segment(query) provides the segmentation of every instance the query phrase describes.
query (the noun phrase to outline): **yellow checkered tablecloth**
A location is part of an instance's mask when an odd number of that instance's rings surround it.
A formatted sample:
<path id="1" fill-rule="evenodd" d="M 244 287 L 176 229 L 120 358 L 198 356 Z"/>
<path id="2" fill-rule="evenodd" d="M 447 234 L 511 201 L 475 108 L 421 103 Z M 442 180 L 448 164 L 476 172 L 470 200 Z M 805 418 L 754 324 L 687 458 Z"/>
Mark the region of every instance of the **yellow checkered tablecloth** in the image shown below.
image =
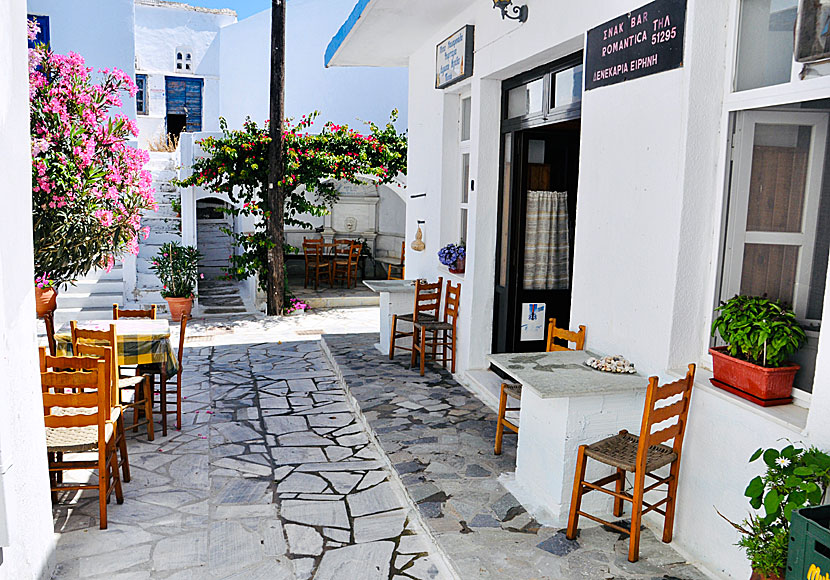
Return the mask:
<path id="1" fill-rule="evenodd" d="M 166 376 L 171 377 L 178 372 L 177 359 L 170 340 L 169 320 L 134 319 L 126 318 L 117 320 L 102 320 L 82 321 L 78 323 L 78 328 L 93 330 L 108 330 L 110 324 L 115 324 L 118 346 L 119 365 L 136 365 L 165 364 Z M 59 356 L 73 355 L 69 323 L 65 324 L 55 333 L 56 349 Z"/>

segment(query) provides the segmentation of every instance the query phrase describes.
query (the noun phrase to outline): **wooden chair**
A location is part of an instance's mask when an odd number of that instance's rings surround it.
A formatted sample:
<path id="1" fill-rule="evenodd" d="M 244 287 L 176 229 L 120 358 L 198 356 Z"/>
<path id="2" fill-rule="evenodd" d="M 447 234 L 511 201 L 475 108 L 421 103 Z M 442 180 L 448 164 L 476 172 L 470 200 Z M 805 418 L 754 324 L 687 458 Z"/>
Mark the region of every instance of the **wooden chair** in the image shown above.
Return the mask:
<path id="1" fill-rule="evenodd" d="M 461 283 L 454 285 L 448 279 L 446 287 L 443 321 L 419 321 L 414 323 L 413 352 L 413 359 L 416 355 L 420 357 L 420 373 L 422 377 L 425 372 L 425 365 L 427 338 L 427 333 L 432 333 L 433 337 L 432 345 L 433 357 L 436 361 L 441 361 L 444 369 L 447 361 L 451 361 L 451 372 L 455 373 L 456 366 L 457 336 L 457 325 L 459 310 Z"/>
<path id="2" fill-rule="evenodd" d="M 421 353 L 421 373 L 423 377 L 426 346 L 426 332 L 425 327 L 418 324 L 433 323 L 439 321 L 443 278 L 439 278 L 438 284 L 423 283 L 416 283 L 416 294 L 413 317 L 412 345 L 410 349 L 411 355 L 411 367 L 415 366 L 417 354 Z M 437 334 L 433 332 L 431 338 L 430 344 L 433 359 L 437 350 Z M 396 333 L 393 326 L 393 338 Z"/>
<path id="3" fill-rule="evenodd" d="M 332 279 L 331 270 L 331 263 L 326 255 L 324 255 L 322 240 L 303 240 L 303 249 L 305 261 L 305 273 L 304 288 L 307 288 L 309 280 L 313 278 L 314 282 L 314 289 L 317 290 L 320 282 L 321 277 L 330 284 Z"/>
<path id="4" fill-rule="evenodd" d="M 520 407 L 507 407 L 508 397 L 521 401 L 522 385 L 514 382 L 504 382 L 501 386 L 500 399 L 494 453 L 497 455 L 501 454 L 504 431 L 505 427 L 518 434 L 519 426 L 510 421 L 506 417 L 506 412 L 520 411 Z M 546 348 L 546 352 L 574 350 L 579 351 L 584 350 L 586 327 L 580 324 L 578 332 L 557 328 L 555 318 L 549 319 Z M 573 347 L 559 345 L 555 340 L 573 343 Z"/>
<path id="5" fill-rule="evenodd" d="M 390 342 L 389 358 L 393 360 L 395 348 L 412 352 L 410 347 L 396 345 L 397 339 L 404 337 L 414 337 L 414 321 L 437 321 L 440 308 L 440 300 L 443 278 L 439 277 L 437 283 L 430 284 L 425 279 L 417 280 L 415 286 L 415 297 L 413 313 L 401 315 L 393 314 Z M 413 324 L 413 331 L 399 331 L 397 327 L 399 321 Z M 432 302 L 436 300 L 437 294 L 437 302 Z"/>
<path id="6" fill-rule="evenodd" d="M 154 375 L 159 375 L 160 410 L 163 436 L 167 436 L 167 421 L 168 415 L 175 414 L 176 418 L 176 429 L 180 431 L 182 422 L 182 386 L 183 356 L 186 328 L 190 316 L 183 314 L 180 322 L 179 343 L 177 354 L 178 369 L 176 379 L 175 400 L 169 400 L 168 395 L 173 393 L 167 391 L 167 377 L 162 364 L 140 365 L 139 369 L 143 374 L 148 374 L 152 393 L 155 389 Z M 176 404 L 174 409 L 168 410 L 168 404 Z"/>
<path id="7" fill-rule="evenodd" d="M 352 288 L 352 271 L 354 274 L 356 283 L 357 267 L 361 249 L 360 243 L 349 240 L 333 240 L 332 273 L 332 285 L 339 282 L 348 288 Z"/>
<path id="8" fill-rule="evenodd" d="M 80 355 L 86 354 L 94 356 L 101 356 L 100 347 L 108 347 L 112 349 L 113 380 L 117 381 L 114 402 L 122 408 L 131 408 L 133 412 L 133 422 L 131 426 L 124 429 L 135 430 L 142 426 L 146 425 L 148 439 L 153 442 L 154 438 L 152 384 L 149 377 L 139 372 L 133 376 L 121 376 L 121 368 L 119 363 L 117 338 L 115 325 L 110 325 L 109 331 L 79 329 L 76 321 L 70 321 L 70 325 L 73 348 L 73 354 Z M 126 445 L 124 445 L 122 455 L 126 453 Z M 122 438 L 120 434 L 118 438 L 119 445 Z M 140 420 L 139 414 L 143 414 L 144 418 Z M 125 476 L 125 481 L 129 481 L 129 477 Z"/>
<path id="9" fill-rule="evenodd" d="M 405 248 L 406 244 L 404 240 L 401 245 L 400 264 L 387 263 L 387 280 L 401 280 L 405 279 Z"/>
<path id="10" fill-rule="evenodd" d="M 120 318 L 139 318 L 156 319 L 157 307 L 155 304 L 151 305 L 150 309 L 146 310 L 132 310 L 120 309 L 117 304 L 113 304 L 113 320 L 117 320 Z"/>
<path id="11" fill-rule="evenodd" d="M 44 313 L 43 318 L 45 324 L 46 334 L 50 353 L 53 357 L 57 354 L 56 347 L 54 317 L 54 311 Z"/>
<path id="12" fill-rule="evenodd" d="M 639 557 L 639 542 L 642 516 L 653 510 L 665 516 L 662 542 L 669 543 L 672 539 L 681 453 L 696 366 L 690 363 L 685 378 L 658 387 L 658 377 L 650 377 L 646 397 L 644 412 L 639 437 L 623 430 L 618 434 L 593 444 L 579 446 L 567 535 L 569 539 L 576 539 L 579 517 L 583 516 L 630 536 L 628 560 L 635 563 Z M 630 530 L 603 520 L 580 510 L 582 497 L 592 491 L 600 491 L 614 497 L 613 515 L 622 517 L 624 500 L 632 504 L 632 512 Z M 587 457 L 616 468 L 616 473 L 592 482 L 585 481 Z M 666 497 L 654 503 L 644 502 L 644 494 L 662 485 L 667 485 Z M 627 471 L 633 473 L 633 493 L 626 492 L 624 486 Z M 670 464 L 669 474 L 664 477 L 654 474 L 655 470 Z M 646 477 L 656 481 L 646 487 Z M 615 484 L 614 490 L 604 488 L 611 483 Z M 672 446 L 665 445 L 669 440 L 673 440 Z M 667 421 L 673 422 L 665 427 Z"/>
<path id="13" fill-rule="evenodd" d="M 114 489 L 118 505 L 123 503 L 123 494 L 117 466 L 114 423 L 111 419 L 112 411 L 110 404 L 111 389 L 106 380 L 107 366 L 103 360 L 91 357 L 46 357 L 45 350 L 41 349 L 41 359 L 60 371 L 41 371 L 41 381 L 51 490 L 55 501 L 60 490 L 98 489 L 99 501 L 100 529 L 107 529 L 107 502 Z M 98 470 L 97 484 L 64 483 L 61 476 L 64 471 L 77 469 Z M 64 454 L 97 451 L 97 460 L 64 460 Z"/>

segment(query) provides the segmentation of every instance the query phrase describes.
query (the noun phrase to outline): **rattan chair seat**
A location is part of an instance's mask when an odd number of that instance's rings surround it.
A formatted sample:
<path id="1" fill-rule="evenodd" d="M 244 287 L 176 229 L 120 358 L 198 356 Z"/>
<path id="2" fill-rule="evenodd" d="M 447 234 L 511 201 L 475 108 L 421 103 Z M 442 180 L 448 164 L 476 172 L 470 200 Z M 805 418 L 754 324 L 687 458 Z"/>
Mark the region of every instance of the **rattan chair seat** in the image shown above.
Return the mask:
<path id="1" fill-rule="evenodd" d="M 638 436 L 628 433 L 620 433 L 588 446 L 585 451 L 585 455 L 608 465 L 632 472 L 636 471 L 636 463 L 639 440 Z M 673 462 L 678 457 L 671 447 L 662 444 L 651 446 L 648 451 L 646 463 L 646 472 L 650 472 Z"/>
<path id="2" fill-rule="evenodd" d="M 410 312 L 410 314 L 397 315 L 397 320 L 408 322 L 414 322 L 414 314 Z M 435 322 L 436 318 L 432 315 L 423 313 L 419 317 L 419 322 Z"/>
<path id="3" fill-rule="evenodd" d="M 97 413 L 97 407 L 54 407 L 50 409 L 50 414 L 57 416 L 91 415 Z M 114 422 L 121 416 L 121 406 L 112 407 L 110 420 Z"/>
<path id="4" fill-rule="evenodd" d="M 511 383 L 505 382 L 503 384 L 504 390 L 508 396 L 515 398 L 513 399 L 521 400 L 522 389 L 522 385 L 518 383 Z"/>
<path id="5" fill-rule="evenodd" d="M 138 376 L 132 376 L 119 378 L 118 385 L 120 389 L 137 387 L 139 385 L 144 381 L 144 376 L 140 375 Z"/>
<path id="6" fill-rule="evenodd" d="M 98 447 L 98 425 L 90 425 L 81 427 L 72 427 L 46 428 L 46 433 L 47 451 L 51 453 L 62 452 L 66 453 L 96 450 Z M 106 440 L 110 440 L 113 433 L 113 423 L 107 422 L 105 426 L 105 434 Z"/>
<path id="7" fill-rule="evenodd" d="M 417 328 L 423 327 L 430 331 L 453 330 L 453 325 L 447 322 L 423 320 L 424 321 L 415 322 L 414 324 Z"/>

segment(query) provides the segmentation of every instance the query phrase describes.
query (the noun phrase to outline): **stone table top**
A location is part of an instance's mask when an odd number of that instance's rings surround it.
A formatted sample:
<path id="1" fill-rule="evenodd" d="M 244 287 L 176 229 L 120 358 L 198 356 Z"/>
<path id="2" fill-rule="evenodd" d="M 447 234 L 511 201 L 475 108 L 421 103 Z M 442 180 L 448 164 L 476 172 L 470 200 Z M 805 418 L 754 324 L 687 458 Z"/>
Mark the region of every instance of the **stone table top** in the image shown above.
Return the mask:
<path id="1" fill-rule="evenodd" d="M 559 351 L 543 353 L 511 353 L 488 355 L 488 362 L 503 371 L 527 388 L 531 389 L 542 398 L 558 398 L 616 394 L 641 391 L 645 392 L 648 384 L 647 378 L 639 374 L 617 374 L 596 370 L 586 365 L 585 361 L 591 357 L 600 358 L 600 356 L 588 351 Z"/>
<path id="2" fill-rule="evenodd" d="M 414 280 L 364 280 L 363 284 L 375 292 L 404 293 L 410 293 L 415 291 L 415 284 Z"/>

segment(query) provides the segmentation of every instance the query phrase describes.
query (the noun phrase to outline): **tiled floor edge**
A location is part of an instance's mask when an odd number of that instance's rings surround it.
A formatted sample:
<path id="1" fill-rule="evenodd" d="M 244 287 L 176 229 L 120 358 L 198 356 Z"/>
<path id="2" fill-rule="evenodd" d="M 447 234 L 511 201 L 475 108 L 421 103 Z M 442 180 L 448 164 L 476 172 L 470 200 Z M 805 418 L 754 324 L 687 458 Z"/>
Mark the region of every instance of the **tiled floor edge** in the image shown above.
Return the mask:
<path id="1" fill-rule="evenodd" d="M 327 344 L 324 336 L 320 336 L 320 346 L 326 358 L 333 369 L 338 382 L 346 393 L 346 399 L 356 415 L 358 421 L 364 428 L 372 444 L 380 451 L 381 461 L 390 473 L 390 480 L 407 503 L 418 524 L 428 538 L 434 551 L 429 553 L 434 557 L 439 556 L 446 572 L 455 580 L 463 580 L 450 559 L 435 537 L 434 532 L 426 522 L 417 506 L 408 493 L 399 475 L 386 454 L 374 430 L 363 414 L 358 401 L 351 393 L 349 386 Z"/>

